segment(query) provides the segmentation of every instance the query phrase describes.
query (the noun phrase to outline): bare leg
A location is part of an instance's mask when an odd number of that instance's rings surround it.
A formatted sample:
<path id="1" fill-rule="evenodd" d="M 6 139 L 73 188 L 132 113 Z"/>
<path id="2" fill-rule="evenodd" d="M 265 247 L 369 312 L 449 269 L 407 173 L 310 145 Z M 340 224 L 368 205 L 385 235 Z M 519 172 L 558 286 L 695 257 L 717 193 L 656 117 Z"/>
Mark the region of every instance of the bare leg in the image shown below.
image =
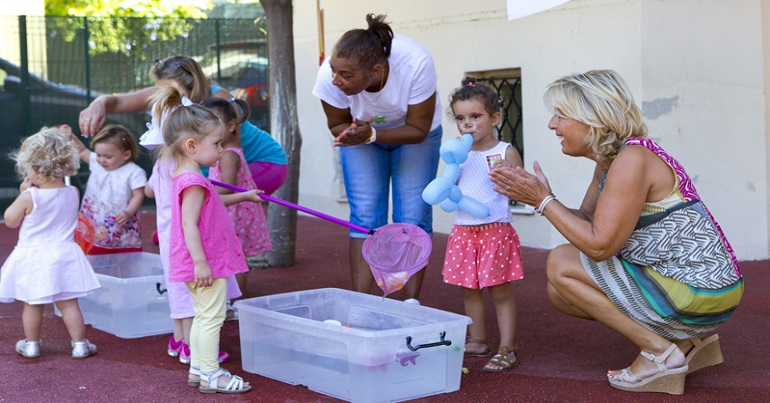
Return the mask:
<path id="1" fill-rule="evenodd" d="M 419 300 L 420 294 L 421 289 L 425 275 L 426 267 L 424 267 L 421 269 L 412 275 L 412 276 L 407 282 L 404 288 L 405 294 L 405 299 L 414 299 Z"/>
<path id="2" fill-rule="evenodd" d="M 515 331 L 517 315 L 517 309 L 516 302 L 513 295 L 513 291 L 511 283 L 506 283 L 490 287 L 489 290 L 495 306 L 496 316 L 500 333 L 500 350 L 510 351 L 515 349 Z M 504 370 L 510 367 L 491 361 L 485 365 L 485 369 L 495 371 Z"/>
<path id="3" fill-rule="evenodd" d="M 364 239 L 350 238 L 349 247 L 349 254 L 350 270 L 353 289 L 355 291 L 365 293 L 370 293 L 374 279 L 369 266 L 363 257 L 362 250 Z"/>
<path id="4" fill-rule="evenodd" d="M 488 344 L 479 343 L 486 340 L 486 329 L 485 310 L 483 298 L 481 290 L 462 287 L 462 291 L 465 311 L 465 314 L 472 319 L 472 323 L 468 327 L 468 339 L 473 341 L 466 344 L 466 353 L 473 354 L 477 353 L 482 355 L 488 347 Z"/>
<path id="5" fill-rule="evenodd" d="M 24 334 L 27 341 L 36 342 L 41 340 L 41 333 L 43 317 L 43 305 L 32 305 L 25 303 L 22 314 L 22 318 Z"/>
<path id="6" fill-rule="evenodd" d="M 68 300 L 55 302 L 57 307 L 61 312 L 63 320 L 72 341 L 79 342 L 85 341 L 85 326 L 81 311 L 80 311 L 77 299 L 72 299 Z"/>
<path id="7" fill-rule="evenodd" d="M 184 338 L 184 333 L 182 321 L 181 319 L 173 319 L 173 337 L 174 341 L 178 341 Z"/>
<path id="8" fill-rule="evenodd" d="M 190 338 L 190 334 L 194 318 L 190 317 L 192 318 L 185 318 L 181 319 L 183 332 L 183 337 L 184 335 L 185 340 L 189 342 Z"/>
<path id="9" fill-rule="evenodd" d="M 513 292 L 512 283 L 507 283 L 498 285 L 489 288 L 490 294 L 493 300 L 495 307 L 497 320 L 500 333 L 500 345 L 504 346 L 515 347 L 515 331 L 517 316 L 517 307 Z"/>
<path id="10" fill-rule="evenodd" d="M 564 303 L 568 305 L 555 305 L 561 310 L 574 316 L 596 320 L 619 333 L 635 344 L 642 350 L 653 354 L 657 356 L 663 354 L 672 342 L 648 330 L 630 318 L 617 308 L 587 273 L 582 264 L 578 250 L 573 245 L 563 245 L 554 249 L 549 255 L 547 263 L 547 272 L 549 284 L 553 289 L 555 295 L 551 295 L 551 300 L 558 304 Z M 655 364 L 639 355 L 630 368 L 640 379 L 658 372 Z M 675 368 L 684 364 L 685 358 L 681 351 L 677 350 L 666 359 L 666 365 L 670 368 Z"/>

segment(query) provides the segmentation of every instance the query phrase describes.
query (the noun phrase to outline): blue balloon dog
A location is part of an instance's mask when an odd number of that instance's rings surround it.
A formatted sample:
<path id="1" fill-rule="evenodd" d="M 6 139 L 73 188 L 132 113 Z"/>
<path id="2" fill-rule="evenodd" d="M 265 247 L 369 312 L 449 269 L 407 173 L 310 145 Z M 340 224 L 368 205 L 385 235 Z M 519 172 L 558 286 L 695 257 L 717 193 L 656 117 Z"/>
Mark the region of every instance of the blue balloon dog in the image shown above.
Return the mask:
<path id="1" fill-rule="evenodd" d="M 477 200 L 464 195 L 456 184 L 460 171 L 460 164 L 465 162 L 473 142 L 472 134 L 463 134 L 462 140 L 452 139 L 445 141 L 440 148 L 440 155 L 446 164 L 441 176 L 430 182 L 422 192 L 422 197 L 425 202 L 431 205 L 440 204 L 441 209 L 447 212 L 453 212 L 459 209 L 476 217 L 487 217 L 489 213 L 489 208 Z"/>

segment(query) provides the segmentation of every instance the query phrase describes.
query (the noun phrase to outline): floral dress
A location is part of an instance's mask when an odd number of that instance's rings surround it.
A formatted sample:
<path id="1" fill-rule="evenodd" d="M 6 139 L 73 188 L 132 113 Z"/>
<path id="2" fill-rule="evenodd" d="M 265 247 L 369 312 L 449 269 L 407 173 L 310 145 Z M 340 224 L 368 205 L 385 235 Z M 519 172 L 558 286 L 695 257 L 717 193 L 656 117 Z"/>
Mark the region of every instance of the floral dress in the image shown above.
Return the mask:
<path id="1" fill-rule="evenodd" d="M 139 219 L 136 213 L 130 217 L 124 225 L 118 225 L 115 221 L 115 216 L 126 208 L 131 198 L 131 192 L 135 189 L 144 188 L 147 180 L 145 171 L 132 161 L 112 171 L 107 171 L 96 162 L 96 153 L 91 153 L 89 167 L 91 172 L 80 211 L 90 218 L 95 227 L 95 236 L 94 245 L 103 248 L 141 248 L 142 244 Z"/>

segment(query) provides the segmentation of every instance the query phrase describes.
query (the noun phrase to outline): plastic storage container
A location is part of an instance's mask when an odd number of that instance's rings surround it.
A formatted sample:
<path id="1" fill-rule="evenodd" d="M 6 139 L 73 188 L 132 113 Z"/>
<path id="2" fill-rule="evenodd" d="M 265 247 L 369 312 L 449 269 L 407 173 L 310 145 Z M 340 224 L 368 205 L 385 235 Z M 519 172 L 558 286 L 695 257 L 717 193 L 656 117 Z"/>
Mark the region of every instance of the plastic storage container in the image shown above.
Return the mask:
<path id="1" fill-rule="evenodd" d="M 328 288 L 267 296 L 237 301 L 234 306 L 238 307 L 243 370 L 295 385 L 300 384 L 320 393 L 353 402 L 379 402 L 400 401 L 459 390 L 466 329 L 471 320 L 465 316 L 381 297 L 338 289 Z"/>
<path id="2" fill-rule="evenodd" d="M 165 279 L 159 255 L 143 252 L 124 253 L 87 256 L 102 287 L 84 297 L 79 298 L 79 305 L 86 324 L 90 324 L 95 328 L 122 338 L 136 338 L 173 332 L 173 327 L 165 284 Z M 56 315 L 62 316 L 57 308 Z"/>

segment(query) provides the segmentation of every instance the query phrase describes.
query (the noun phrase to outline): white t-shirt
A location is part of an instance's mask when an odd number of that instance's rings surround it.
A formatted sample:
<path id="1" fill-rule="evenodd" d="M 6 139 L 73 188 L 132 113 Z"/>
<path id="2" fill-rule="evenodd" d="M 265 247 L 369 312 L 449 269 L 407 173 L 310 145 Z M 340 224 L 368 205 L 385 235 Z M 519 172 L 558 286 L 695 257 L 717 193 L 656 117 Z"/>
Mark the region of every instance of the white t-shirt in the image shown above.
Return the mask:
<path id="1" fill-rule="evenodd" d="M 145 171 L 135 163 L 129 162 L 118 168 L 112 171 L 106 171 L 97 161 L 96 152 L 91 152 L 88 165 L 91 172 L 87 184 L 85 195 L 90 195 L 100 202 L 105 204 L 118 211 L 124 209 L 128 204 L 131 198 L 132 191 L 136 189 L 143 189 L 147 181 L 147 177 Z"/>
<path id="2" fill-rule="evenodd" d="M 387 82 L 381 91 L 373 93 L 365 91 L 349 97 L 333 84 L 329 58 L 326 59 L 319 70 L 313 94 L 328 104 L 339 109 L 349 108 L 353 117 L 362 120 L 374 117 L 373 127 L 386 129 L 405 125 L 408 106 L 421 103 L 437 92 L 437 76 L 432 56 L 417 42 L 402 36 L 394 36 L 388 64 L 389 68 Z M 437 93 L 436 104 L 431 130 L 441 125 L 442 115 L 440 101 Z"/>

